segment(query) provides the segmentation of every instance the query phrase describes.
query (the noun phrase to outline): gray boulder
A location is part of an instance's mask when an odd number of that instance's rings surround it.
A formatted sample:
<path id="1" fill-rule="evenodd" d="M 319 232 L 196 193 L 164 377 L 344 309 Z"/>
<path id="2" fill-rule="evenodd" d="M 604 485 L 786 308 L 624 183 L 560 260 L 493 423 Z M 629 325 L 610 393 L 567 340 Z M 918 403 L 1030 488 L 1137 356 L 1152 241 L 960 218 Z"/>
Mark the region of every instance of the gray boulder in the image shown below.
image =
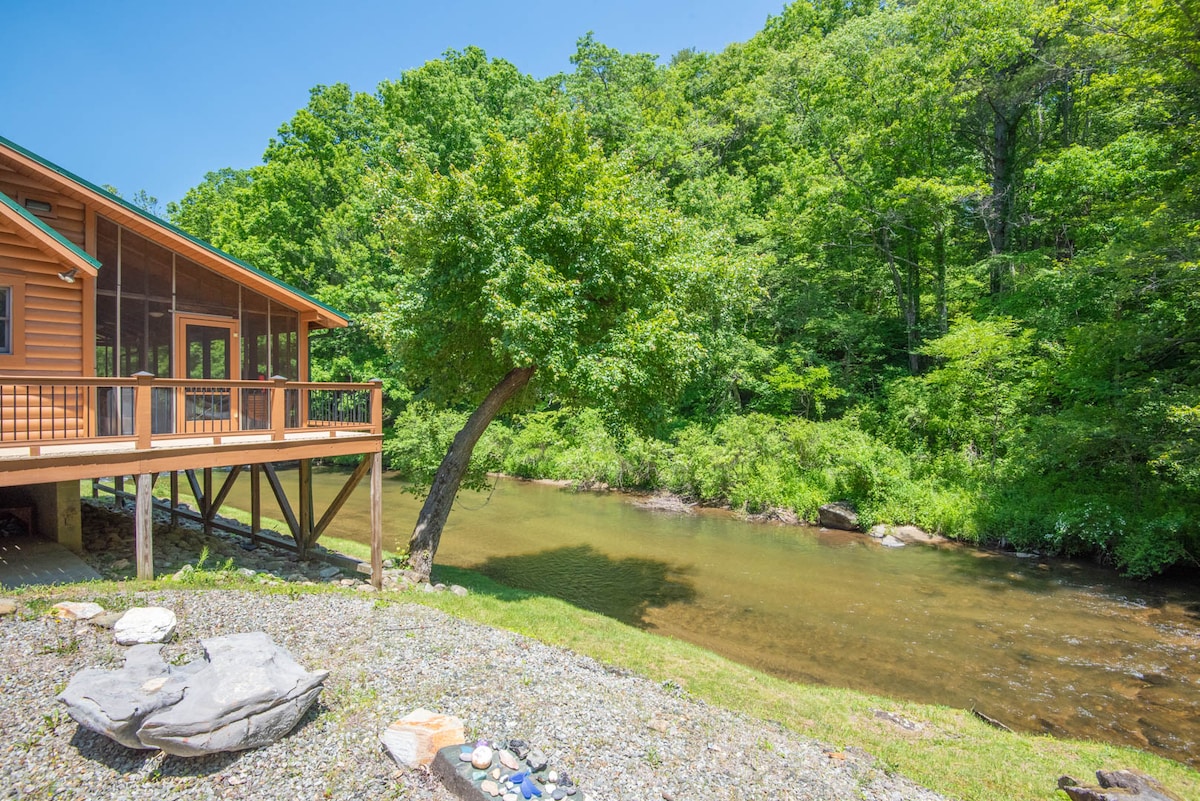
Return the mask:
<path id="1" fill-rule="evenodd" d="M 59 697 L 77 723 L 136 749 L 158 748 L 175 756 L 194 756 L 266 746 L 287 734 L 318 697 L 327 671 L 307 672 L 265 633 L 253 632 L 201 640 L 206 656 L 180 668 L 166 665 L 158 654 L 159 646 L 145 645 L 132 647 L 124 668 L 116 672 L 89 668 L 76 675 Z"/>
<path id="2" fill-rule="evenodd" d="M 145 720 L 138 735 L 141 742 L 178 756 L 192 756 L 260 747 L 275 742 L 291 730 L 319 695 L 328 671 L 308 672 L 263 632 L 251 632 L 201 640 L 209 663 L 192 677 L 182 701 L 156 712 Z"/>
<path id="3" fill-rule="evenodd" d="M 138 645 L 129 649 L 124 667 L 119 670 L 88 668 L 75 675 L 65 689 L 57 697 L 67 708 L 68 713 L 79 725 L 109 737 L 127 747 L 135 749 L 154 748 L 141 742 L 137 733 L 146 717 L 162 708 L 177 703 L 183 696 L 188 676 L 202 665 L 195 663 L 181 668 L 168 665 L 159 656 L 160 645 Z"/>
<path id="4" fill-rule="evenodd" d="M 1181 797 L 1162 786 L 1155 778 L 1135 771 L 1123 770 L 1110 771 L 1098 770 L 1096 774 L 1099 786 L 1085 786 L 1069 776 L 1061 776 L 1057 785 L 1073 801 L 1184 801 Z"/>
<path id="5" fill-rule="evenodd" d="M 836 502 L 820 506 L 818 512 L 818 521 L 820 525 L 827 528 L 850 531 L 859 531 L 859 523 L 857 514 L 853 507 L 844 502 Z"/>

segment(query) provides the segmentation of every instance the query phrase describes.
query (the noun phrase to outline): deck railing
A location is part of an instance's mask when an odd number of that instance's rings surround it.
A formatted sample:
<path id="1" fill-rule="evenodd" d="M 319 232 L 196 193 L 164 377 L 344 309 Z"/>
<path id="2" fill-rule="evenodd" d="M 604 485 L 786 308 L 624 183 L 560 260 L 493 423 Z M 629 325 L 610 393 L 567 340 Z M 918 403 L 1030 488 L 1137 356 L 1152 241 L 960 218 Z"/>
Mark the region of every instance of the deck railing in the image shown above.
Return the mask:
<path id="1" fill-rule="evenodd" d="M 289 433 L 310 431 L 382 433 L 382 384 L 378 380 L 367 383 L 294 382 L 278 377 L 264 381 L 224 381 L 158 378 L 144 372 L 128 378 L 38 377 L 0 376 L 0 447 L 11 444 L 28 445 L 35 455 L 42 444 L 104 443 L 129 442 L 139 449 L 150 448 L 155 442 L 192 437 L 229 437 L 246 434 L 269 434 L 272 440 L 284 440 Z"/>

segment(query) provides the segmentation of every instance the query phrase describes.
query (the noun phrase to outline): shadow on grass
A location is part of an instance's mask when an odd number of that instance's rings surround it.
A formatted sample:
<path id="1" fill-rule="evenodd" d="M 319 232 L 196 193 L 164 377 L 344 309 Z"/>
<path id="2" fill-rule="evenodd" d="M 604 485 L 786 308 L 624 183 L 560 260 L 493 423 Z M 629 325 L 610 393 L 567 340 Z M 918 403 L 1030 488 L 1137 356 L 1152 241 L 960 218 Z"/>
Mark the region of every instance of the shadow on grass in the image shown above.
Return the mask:
<path id="1" fill-rule="evenodd" d="M 696 598 L 696 592 L 684 569 L 661 561 L 639 558 L 614 559 L 587 545 L 553 549 L 530 555 L 492 558 L 465 571 L 439 566 L 434 571 L 443 580 L 452 580 L 504 601 L 517 601 L 531 593 L 558 598 L 577 607 L 604 615 L 627 624 L 642 627 L 647 609 L 678 603 L 690 603 Z M 481 574 L 493 581 L 483 582 L 471 578 L 473 574 Z"/>

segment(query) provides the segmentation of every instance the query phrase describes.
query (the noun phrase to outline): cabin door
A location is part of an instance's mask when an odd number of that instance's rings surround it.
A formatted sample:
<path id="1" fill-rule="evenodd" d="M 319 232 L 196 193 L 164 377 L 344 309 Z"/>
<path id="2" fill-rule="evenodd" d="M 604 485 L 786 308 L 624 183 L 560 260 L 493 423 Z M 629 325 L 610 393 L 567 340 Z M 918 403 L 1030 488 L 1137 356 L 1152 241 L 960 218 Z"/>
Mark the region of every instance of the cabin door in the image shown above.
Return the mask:
<path id="1" fill-rule="evenodd" d="M 176 363 L 182 371 L 182 378 L 200 381 L 230 382 L 240 377 L 238 325 L 236 320 L 178 315 L 176 337 Z M 212 433 L 236 430 L 238 418 L 238 393 L 231 387 L 206 384 L 181 387 L 178 420 L 180 433 Z"/>

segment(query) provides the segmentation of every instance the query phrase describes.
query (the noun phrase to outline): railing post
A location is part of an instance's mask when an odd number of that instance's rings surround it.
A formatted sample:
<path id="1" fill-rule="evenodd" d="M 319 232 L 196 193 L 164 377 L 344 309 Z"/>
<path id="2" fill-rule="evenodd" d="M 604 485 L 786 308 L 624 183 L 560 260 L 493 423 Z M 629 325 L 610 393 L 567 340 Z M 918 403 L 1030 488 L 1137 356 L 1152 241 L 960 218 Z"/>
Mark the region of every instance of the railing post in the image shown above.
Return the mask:
<path id="1" fill-rule="evenodd" d="M 375 378 L 370 380 L 372 387 L 370 391 L 370 409 L 372 434 L 378 434 L 382 433 L 383 424 L 382 379 Z"/>
<path id="2" fill-rule="evenodd" d="M 134 432 L 136 439 L 136 447 L 140 450 L 147 450 L 151 448 L 152 426 L 152 390 L 151 385 L 154 377 L 151 373 L 143 371 L 133 375 L 137 382 L 135 389 Z"/>
<path id="3" fill-rule="evenodd" d="M 286 416 L 286 398 L 285 387 L 287 380 L 284 376 L 275 375 L 271 377 L 272 385 L 270 390 L 271 394 L 271 417 L 272 439 L 279 442 L 284 439 Z"/>

